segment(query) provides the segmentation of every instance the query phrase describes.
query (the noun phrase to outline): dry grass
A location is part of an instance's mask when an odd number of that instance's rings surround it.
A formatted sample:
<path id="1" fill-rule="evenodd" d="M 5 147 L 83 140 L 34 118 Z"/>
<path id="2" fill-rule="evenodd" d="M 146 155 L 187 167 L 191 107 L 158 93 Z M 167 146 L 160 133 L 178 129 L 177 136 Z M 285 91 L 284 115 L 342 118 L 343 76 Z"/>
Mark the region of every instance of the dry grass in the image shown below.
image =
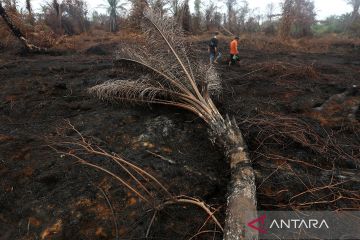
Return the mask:
<path id="1" fill-rule="evenodd" d="M 308 38 L 292 39 L 282 40 L 275 36 L 273 37 L 262 34 L 245 34 L 241 36 L 240 43 L 240 48 L 251 49 L 255 49 L 260 51 L 277 52 L 292 52 L 315 53 L 324 53 L 336 48 L 336 51 L 339 51 L 354 48 L 360 46 L 360 40 L 344 36 L 333 35 L 329 35 L 321 37 L 315 38 Z"/>
<path id="2" fill-rule="evenodd" d="M 281 149 L 287 148 L 295 143 L 311 150 L 323 158 L 326 158 L 330 160 L 325 164 L 330 164 L 334 161 L 341 163 L 342 161 L 351 160 L 356 163 L 360 163 L 360 159 L 359 146 L 353 145 L 342 145 L 337 142 L 336 133 L 327 131 L 324 129 L 317 126 L 316 132 L 314 126 L 298 118 L 282 115 L 277 113 L 263 112 L 255 116 L 244 120 L 242 123 L 247 133 L 256 132 L 255 140 L 257 147 L 254 151 L 258 152 L 261 148 L 266 147 L 271 149 L 271 146 L 276 146 Z"/>
<path id="3" fill-rule="evenodd" d="M 321 167 L 319 163 L 311 164 L 305 161 L 275 154 L 261 154 L 261 165 L 266 168 L 274 169 L 269 175 L 265 177 L 259 188 L 259 195 L 263 196 L 269 199 L 276 199 L 276 202 L 270 203 L 263 203 L 262 206 L 269 208 L 289 209 L 298 211 L 301 210 L 327 209 L 332 210 L 360 210 L 360 195 L 358 191 L 354 190 L 354 186 L 358 184 L 360 180 L 356 175 L 356 172 L 349 172 L 332 167 L 328 168 Z M 277 187 L 272 187 L 276 181 L 278 176 L 285 176 L 292 179 L 291 184 L 284 182 L 277 182 Z"/>
<path id="4" fill-rule="evenodd" d="M 113 44 L 115 45 L 121 42 L 141 42 L 141 34 L 129 31 L 125 29 L 120 31 L 116 33 L 111 33 L 101 30 L 97 30 L 95 29 L 88 32 L 82 33 L 78 35 L 68 36 L 66 35 L 58 37 L 54 45 L 55 49 L 66 50 L 72 50 L 82 52 L 88 49 L 93 46 L 101 44 Z"/>
<path id="5" fill-rule="evenodd" d="M 252 150 L 252 158 L 262 168 L 261 179 L 258 189 L 259 197 L 267 199 L 260 204 L 267 209 L 306 210 L 324 209 L 339 210 L 360 210 L 360 196 L 356 186 L 360 181 L 356 169 L 348 169 L 343 167 L 345 161 L 352 161 L 356 164 L 360 163 L 360 156 L 359 147 L 352 143 L 348 144 L 340 144 L 335 140 L 339 138 L 337 132 L 328 132 L 324 129 L 297 118 L 269 112 L 263 112 L 255 116 L 244 120 L 243 125 L 248 138 L 253 138 L 256 148 Z M 301 154 L 296 154 L 301 147 L 305 149 Z M 269 172 L 264 177 L 263 172 Z"/>

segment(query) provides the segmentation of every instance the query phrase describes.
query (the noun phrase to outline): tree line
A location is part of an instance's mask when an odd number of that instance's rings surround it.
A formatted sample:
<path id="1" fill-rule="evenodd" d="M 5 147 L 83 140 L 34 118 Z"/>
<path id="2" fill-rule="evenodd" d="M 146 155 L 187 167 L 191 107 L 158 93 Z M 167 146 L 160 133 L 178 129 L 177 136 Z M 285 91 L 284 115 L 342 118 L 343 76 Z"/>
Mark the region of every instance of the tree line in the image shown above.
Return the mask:
<path id="1" fill-rule="evenodd" d="M 314 0 L 285 0 L 278 6 L 271 2 L 267 4 L 265 13 L 260 13 L 259 9 L 250 9 L 248 0 L 222 0 L 223 7 L 218 7 L 214 1 L 194 0 L 191 7 L 189 0 L 104 0 L 104 4 L 97 6 L 107 11 L 94 11 L 90 14 L 86 0 L 54 0 L 42 3 L 40 12 L 34 13 L 32 9 L 32 0 L 25 0 L 25 9 L 20 9 L 18 0 L 1 0 L 4 8 L 10 16 L 15 16 L 21 19 L 23 23 L 31 26 L 42 25 L 57 35 L 71 35 L 78 34 L 95 29 L 100 29 L 111 32 L 117 32 L 127 28 L 133 31 L 139 29 L 144 10 L 149 7 L 159 10 L 164 15 L 172 16 L 185 32 L 192 34 L 198 34 L 211 31 L 222 31 L 229 34 L 237 35 L 243 33 L 253 33 L 262 32 L 268 35 L 278 35 L 285 39 L 291 37 L 304 37 L 324 33 L 343 33 L 360 36 L 360 17 L 359 12 L 360 0 L 343 0 L 353 7 L 353 12 L 338 16 L 331 16 L 323 21 L 317 21 Z"/>

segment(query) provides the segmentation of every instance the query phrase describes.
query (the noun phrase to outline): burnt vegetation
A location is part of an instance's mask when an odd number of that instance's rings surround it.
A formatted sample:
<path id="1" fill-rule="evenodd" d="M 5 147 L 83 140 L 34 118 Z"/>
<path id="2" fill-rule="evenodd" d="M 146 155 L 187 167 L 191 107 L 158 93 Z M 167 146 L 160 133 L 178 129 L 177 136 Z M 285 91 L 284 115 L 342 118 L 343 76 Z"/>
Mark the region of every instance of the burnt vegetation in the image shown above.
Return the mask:
<path id="1" fill-rule="evenodd" d="M 232 0 L 215 1 L 195 0 L 105 0 L 92 9 L 85 0 L 55 0 L 41 2 L 41 6 L 35 6 L 32 1 L 0 0 L 0 178 L 0 239 L 244 239 L 245 232 L 258 239 L 258 232 L 246 232 L 246 220 L 256 218 L 256 210 L 329 211 L 360 211 L 360 17 L 358 0 L 343 1 L 353 9 L 348 13 L 319 20 L 316 14 L 315 2 L 311 0 L 282 0 L 281 4 L 269 3 L 262 11 L 251 8 L 248 1 Z M 216 64 L 208 64 L 208 44 L 216 32 L 222 57 Z M 229 42 L 239 35 L 240 64 L 228 67 Z"/>

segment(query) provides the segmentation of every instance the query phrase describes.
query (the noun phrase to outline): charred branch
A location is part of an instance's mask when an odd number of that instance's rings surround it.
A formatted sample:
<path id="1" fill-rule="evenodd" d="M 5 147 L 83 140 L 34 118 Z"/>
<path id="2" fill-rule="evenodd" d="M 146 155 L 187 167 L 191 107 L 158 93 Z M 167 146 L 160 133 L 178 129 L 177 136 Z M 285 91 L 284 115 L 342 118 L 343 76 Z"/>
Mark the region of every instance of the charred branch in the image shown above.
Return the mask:
<path id="1" fill-rule="evenodd" d="M 0 2 L 0 14 L 2 17 L 4 21 L 9 28 L 10 30 L 13 34 L 22 44 L 27 52 L 46 52 L 47 50 L 48 49 L 41 48 L 34 45 L 30 43 L 29 42 L 21 31 L 14 23 L 3 7 L 1 1 Z"/>

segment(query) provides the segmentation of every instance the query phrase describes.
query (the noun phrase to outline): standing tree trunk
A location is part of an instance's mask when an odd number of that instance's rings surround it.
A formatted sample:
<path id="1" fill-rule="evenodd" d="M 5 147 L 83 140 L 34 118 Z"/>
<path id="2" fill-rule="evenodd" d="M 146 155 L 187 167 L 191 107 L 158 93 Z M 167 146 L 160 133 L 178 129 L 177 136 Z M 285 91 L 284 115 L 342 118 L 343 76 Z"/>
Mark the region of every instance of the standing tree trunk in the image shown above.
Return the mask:
<path id="1" fill-rule="evenodd" d="M 116 9 L 112 9 L 110 15 L 110 20 L 109 18 L 110 26 L 110 32 L 114 33 L 115 32 L 118 30 L 117 27 L 117 18 Z"/>
<path id="2" fill-rule="evenodd" d="M 58 32 L 56 33 L 61 34 L 63 33 L 62 28 L 62 8 L 60 4 L 59 4 L 57 0 L 53 0 L 52 5 L 53 8 L 55 9 L 58 23 Z"/>
<path id="3" fill-rule="evenodd" d="M 9 28 L 15 37 L 18 38 L 23 45 L 26 51 L 31 52 L 42 52 L 46 51 L 46 49 L 40 48 L 34 45 L 29 43 L 27 39 L 26 39 L 19 28 L 14 24 L 9 16 L 6 12 L 2 5 L 1 0 L 0 2 L 0 14 L 4 20 L 6 24 Z"/>
<path id="4" fill-rule="evenodd" d="M 179 23 L 182 27 L 182 29 L 186 32 L 190 32 L 191 30 L 191 16 L 189 8 L 189 0 L 185 0 L 182 5 L 180 10 Z"/>
<path id="5" fill-rule="evenodd" d="M 35 22 L 34 17 L 32 11 L 31 3 L 30 0 L 26 0 L 26 8 L 28 12 L 29 16 L 28 15 L 29 23 L 32 25 L 34 25 Z"/>

